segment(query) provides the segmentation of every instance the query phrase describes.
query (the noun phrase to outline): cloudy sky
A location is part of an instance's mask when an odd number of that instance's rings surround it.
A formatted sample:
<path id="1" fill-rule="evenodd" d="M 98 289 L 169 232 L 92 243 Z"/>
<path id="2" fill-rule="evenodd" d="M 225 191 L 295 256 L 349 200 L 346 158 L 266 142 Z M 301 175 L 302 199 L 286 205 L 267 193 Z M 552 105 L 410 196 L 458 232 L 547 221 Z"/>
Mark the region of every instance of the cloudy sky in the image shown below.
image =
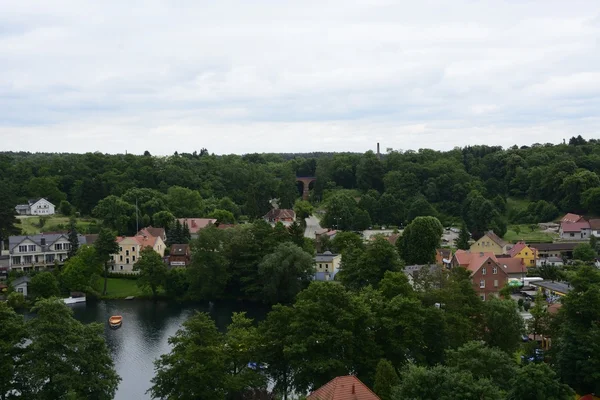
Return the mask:
<path id="1" fill-rule="evenodd" d="M 597 0 L 505 0 L 499 1 L 441 0 L 437 1 L 335 0 L 229 0 L 211 1 L 165 0 L 41 1 L 1 0 L 0 5 L 0 150 L 130 153 L 168 154 L 205 148 L 215 153 L 322 151 L 366 151 L 381 142 L 382 149 L 449 149 L 471 143 L 507 146 L 561 141 L 574 135 L 600 138 L 600 5 Z"/>

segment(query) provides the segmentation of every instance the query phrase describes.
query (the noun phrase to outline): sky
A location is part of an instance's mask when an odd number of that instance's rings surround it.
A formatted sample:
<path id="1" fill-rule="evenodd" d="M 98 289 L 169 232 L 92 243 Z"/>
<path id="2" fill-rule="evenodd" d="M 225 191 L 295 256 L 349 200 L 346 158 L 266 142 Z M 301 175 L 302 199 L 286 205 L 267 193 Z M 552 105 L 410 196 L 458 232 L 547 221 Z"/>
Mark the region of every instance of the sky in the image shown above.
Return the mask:
<path id="1" fill-rule="evenodd" d="M 0 151 L 142 153 L 161 155 L 205 149 L 217 154 L 265 152 L 368 151 L 380 143 L 382 151 L 427 148 L 442 150 L 477 144 L 508 146 L 567 141 L 572 136 L 600 138 L 600 5 L 597 0 L 489 0 L 390 1 L 382 0 L 282 0 L 158 1 L 154 0 L 48 1 L 1 0 L 0 5 Z"/>

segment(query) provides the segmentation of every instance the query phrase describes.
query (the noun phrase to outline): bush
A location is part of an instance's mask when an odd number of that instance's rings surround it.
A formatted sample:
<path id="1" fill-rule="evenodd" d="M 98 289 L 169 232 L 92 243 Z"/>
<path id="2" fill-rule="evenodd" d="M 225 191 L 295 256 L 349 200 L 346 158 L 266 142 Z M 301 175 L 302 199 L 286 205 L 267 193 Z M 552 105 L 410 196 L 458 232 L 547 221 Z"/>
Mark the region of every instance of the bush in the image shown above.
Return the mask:
<path id="1" fill-rule="evenodd" d="M 25 308 L 27 306 L 27 302 L 23 294 L 17 292 L 13 292 L 8 295 L 7 302 L 9 306 L 16 310 Z"/>
<path id="2" fill-rule="evenodd" d="M 124 279 L 133 280 L 137 280 L 139 276 L 138 274 L 130 274 L 114 272 L 109 272 L 108 275 L 109 278 Z"/>

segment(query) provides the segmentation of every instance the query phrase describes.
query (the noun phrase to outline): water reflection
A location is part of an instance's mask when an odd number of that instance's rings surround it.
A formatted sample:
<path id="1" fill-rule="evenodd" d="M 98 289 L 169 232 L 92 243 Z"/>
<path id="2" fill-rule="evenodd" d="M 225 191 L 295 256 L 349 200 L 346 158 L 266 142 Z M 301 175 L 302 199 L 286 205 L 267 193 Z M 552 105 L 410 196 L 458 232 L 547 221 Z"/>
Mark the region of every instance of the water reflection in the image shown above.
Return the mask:
<path id="1" fill-rule="evenodd" d="M 154 360 L 170 350 L 168 338 L 174 335 L 184 322 L 197 311 L 209 312 L 215 321 L 218 328 L 223 331 L 231 321 L 232 312 L 246 311 L 248 316 L 257 320 L 263 320 L 267 309 L 255 305 L 237 302 L 220 302 L 213 304 L 201 304 L 185 305 L 169 302 L 111 300 L 94 303 L 71 305 L 75 318 L 85 323 L 98 322 L 103 324 L 106 339 L 114 360 L 117 371 L 122 380 L 114 399 L 146 399 L 150 397 L 144 393 L 151 386 L 150 381 L 154 375 Z M 109 327 L 107 321 L 111 315 L 123 315 L 123 326 L 116 330 Z"/>

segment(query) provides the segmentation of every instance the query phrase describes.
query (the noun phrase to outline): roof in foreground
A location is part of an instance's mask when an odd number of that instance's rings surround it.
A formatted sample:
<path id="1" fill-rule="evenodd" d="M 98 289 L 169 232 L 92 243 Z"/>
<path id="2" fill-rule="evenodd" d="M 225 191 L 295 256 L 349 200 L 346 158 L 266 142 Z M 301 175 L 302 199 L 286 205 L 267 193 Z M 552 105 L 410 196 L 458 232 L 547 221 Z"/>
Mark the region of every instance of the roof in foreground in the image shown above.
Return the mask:
<path id="1" fill-rule="evenodd" d="M 333 379 L 323 386 L 312 393 L 307 397 L 307 400 L 380 400 L 380 398 L 374 393 L 355 376 L 341 376 Z"/>

